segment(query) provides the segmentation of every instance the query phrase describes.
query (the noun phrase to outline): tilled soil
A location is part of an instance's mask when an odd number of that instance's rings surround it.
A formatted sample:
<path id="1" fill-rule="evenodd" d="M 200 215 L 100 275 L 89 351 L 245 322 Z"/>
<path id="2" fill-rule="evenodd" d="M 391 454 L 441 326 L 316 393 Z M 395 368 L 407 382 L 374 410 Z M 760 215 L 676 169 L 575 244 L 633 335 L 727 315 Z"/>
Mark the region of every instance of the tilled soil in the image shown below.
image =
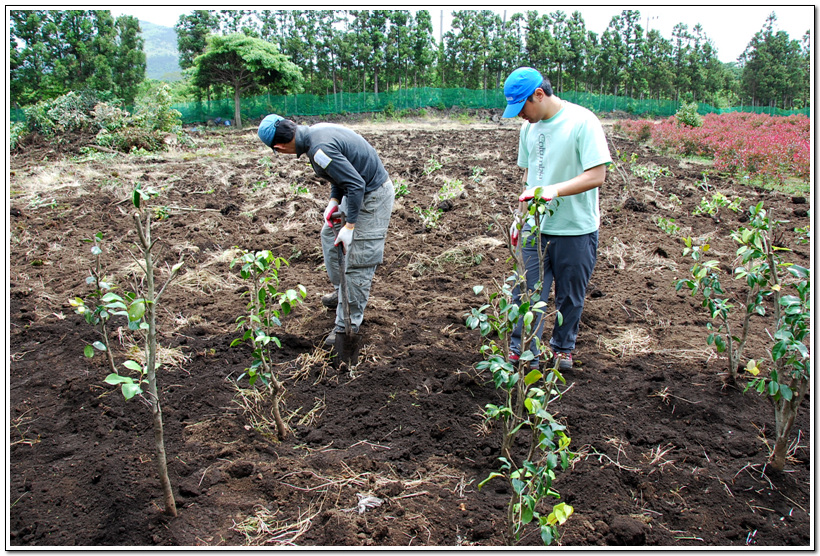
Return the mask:
<path id="1" fill-rule="evenodd" d="M 522 172 L 515 166 L 518 122 L 485 122 L 467 125 L 440 120 L 380 124 L 350 123 L 376 147 L 394 181 L 410 190 L 396 202 L 383 263 L 377 273 L 365 319 L 363 359 L 355 370 L 336 371 L 322 343 L 334 320 L 319 300 L 329 289 L 318 240 L 329 186 L 315 177 L 303 158 L 275 156 L 258 141 L 254 131 L 192 131 L 193 145 L 150 156 L 100 155 L 77 159 L 77 142 L 58 149 L 33 141 L 10 158 L 8 331 L 9 497 L 9 546 L 410 546 L 503 545 L 508 488 L 498 479 L 479 490 L 476 485 L 499 467 L 500 427 L 482 420 L 482 407 L 501 400 L 488 375 L 476 371 L 482 338 L 464 325 L 466 312 L 484 302 L 472 286 L 500 284 L 512 271 L 504 238 Z M 698 184 L 707 166 L 663 156 L 611 134 L 613 156 L 670 169 L 652 186 L 630 172 L 611 169 L 601 192 L 602 219 L 598 261 L 588 292 L 573 369 L 566 373 L 567 391 L 550 408 L 567 427 L 577 459 L 553 484 L 576 512 L 561 529 L 560 544 L 568 546 L 742 547 L 747 545 L 801 547 L 810 546 L 811 400 L 806 399 L 792 431 L 793 449 L 783 474 L 766 467 L 775 419 L 767 398 L 725 384 L 726 362 L 706 345 L 708 317 L 696 299 L 672 285 L 690 269 L 679 237 L 711 238 L 712 254 L 731 272 L 736 248 L 728 233 L 743 224 L 745 209 L 762 200 L 775 217 L 788 221 L 779 239 L 791 261 L 809 267 L 811 253 L 792 230 L 809 224 L 807 200 L 741 185 L 731 178 L 708 177 L 710 190 L 744 198 L 742 212 L 709 217 L 691 214 L 706 194 Z M 87 238 L 105 233 L 103 261 L 116 285 L 133 291 L 136 266 L 130 192 L 135 182 L 157 190 L 155 236 L 162 243 L 160 284 L 181 253 L 187 259 L 179 277 L 167 287 L 158 314 L 164 365 L 159 372 L 169 470 L 180 515 L 164 517 L 148 406 L 102 382 L 109 370 L 104 357 L 84 358 L 83 347 L 99 338 L 67 302 L 91 291 L 84 281 L 93 262 Z M 286 381 L 286 413 L 293 433 L 280 443 L 264 421 L 270 400 L 254 396 L 242 374 L 252 360 L 248 346 L 230 346 L 247 303 L 247 288 L 231 263 L 237 249 L 268 249 L 291 262 L 280 274 L 282 288 L 305 285 L 308 300 L 284 319 L 274 363 Z M 444 204 L 437 226 L 427 230 L 414 207 L 429 208 L 446 179 L 464 183 L 465 194 Z M 115 320 L 112 338 L 117 363 L 131 357 L 141 341 Z M 764 359 L 764 322 L 759 318 L 747 349 L 749 358 Z M 665 234 L 654 221 L 672 217 L 681 230 L 677 237 Z M 358 512 L 359 494 L 382 498 L 381 505 Z M 531 527 L 519 543 L 539 546 L 539 532 Z M 741 290 L 726 274 L 724 283 L 733 294 Z"/>

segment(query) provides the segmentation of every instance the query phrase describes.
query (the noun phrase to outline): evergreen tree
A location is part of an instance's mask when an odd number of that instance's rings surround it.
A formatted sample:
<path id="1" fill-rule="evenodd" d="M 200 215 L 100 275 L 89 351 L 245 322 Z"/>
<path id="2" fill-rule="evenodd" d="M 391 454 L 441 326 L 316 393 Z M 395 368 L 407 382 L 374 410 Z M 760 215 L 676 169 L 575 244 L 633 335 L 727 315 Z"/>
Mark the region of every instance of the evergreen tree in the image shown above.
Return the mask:
<path id="1" fill-rule="evenodd" d="M 413 87 L 433 86 L 434 80 L 433 68 L 435 59 L 434 41 L 432 35 L 433 28 L 430 12 L 426 10 L 421 10 L 416 13 L 415 25 L 411 26 L 410 34 L 411 48 L 411 70 L 413 77 Z"/>
<path id="2" fill-rule="evenodd" d="M 762 106 L 792 106 L 795 99 L 801 97 L 804 81 L 802 77 L 806 68 L 799 41 L 789 39 L 788 35 L 782 31 L 775 32 L 776 15 L 772 13 L 768 17 L 764 26 L 753 38 L 739 59 L 743 67 L 741 79 L 741 89 L 743 96 L 750 99 L 753 105 Z"/>
<path id="3" fill-rule="evenodd" d="M 124 16 L 115 21 L 108 10 L 11 10 L 9 16 L 10 41 L 9 72 L 11 100 L 12 106 L 23 106 L 58 97 L 70 91 L 93 90 L 98 98 L 123 100 L 132 102 L 139 84 L 144 80 L 145 66 L 143 47 L 136 18 Z"/>
<path id="4" fill-rule="evenodd" d="M 114 90 L 116 95 L 123 100 L 126 105 L 133 105 L 140 85 L 144 81 L 146 69 L 146 56 L 144 50 L 144 42 L 140 30 L 139 22 L 135 17 L 123 15 L 116 19 L 119 38 L 116 46 L 117 54 L 113 69 Z"/>
<path id="5" fill-rule="evenodd" d="M 206 45 L 206 37 L 219 29 L 219 18 L 211 10 L 194 10 L 190 15 L 181 15 L 174 28 L 177 34 L 177 46 L 179 54 L 179 65 L 184 70 L 192 67 L 194 58 L 204 52 Z"/>

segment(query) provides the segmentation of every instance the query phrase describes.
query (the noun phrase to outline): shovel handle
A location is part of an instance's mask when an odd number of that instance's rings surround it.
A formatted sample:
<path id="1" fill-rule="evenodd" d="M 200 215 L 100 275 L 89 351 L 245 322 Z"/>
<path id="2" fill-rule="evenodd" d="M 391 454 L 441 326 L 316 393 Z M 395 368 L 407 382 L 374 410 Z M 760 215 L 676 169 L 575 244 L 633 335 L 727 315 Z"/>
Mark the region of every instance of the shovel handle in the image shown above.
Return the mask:
<path id="1" fill-rule="evenodd" d="M 346 336 L 351 337 L 353 333 L 350 320 L 349 305 L 349 299 L 345 274 L 346 270 L 346 259 L 343 244 L 337 244 L 339 260 L 340 284 L 340 291 L 343 309 L 343 316 L 345 324 L 345 332 Z M 334 225 L 334 230 L 338 237 L 338 233 L 345 224 L 346 221 L 344 212 L 338 211 L 340 224 L 338 228 Z"/>

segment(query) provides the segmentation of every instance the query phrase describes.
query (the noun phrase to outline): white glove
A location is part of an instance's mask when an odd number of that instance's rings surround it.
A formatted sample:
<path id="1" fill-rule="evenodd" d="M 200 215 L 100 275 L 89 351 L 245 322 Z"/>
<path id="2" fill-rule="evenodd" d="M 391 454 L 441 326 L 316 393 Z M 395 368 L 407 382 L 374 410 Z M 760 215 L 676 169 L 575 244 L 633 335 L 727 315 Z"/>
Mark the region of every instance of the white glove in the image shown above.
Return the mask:
<path id="1" fill-rule="evenodd" d="M 544 200 L 549 201 L 559 197 L 556 185 L 549 185 L 547 186 L 539 186 L 526 189 L 519 197 L 519 202 L 524 202 L 533 199 L 535 196 L 536 189 L 540 189 L 540 197 Z"/>
<path id="2" fill-rule="evenodd" d="M 332 215 L 338 211 L 339 202 L 334 199 L 331 199 L 326 208 L 324 212 L 324 218 L 325 222 L 329 228 L 332 228 Z"/>
<path id="3" fill-rule="evenodd" d="M 344 252 L 347 253 L 353 240 L 353 236 L 354 228 L 349 228 L 347 225 L 342 227 L 335 241 L 334 245 L 337 246 L 342 243 L 344 248 Z"/>

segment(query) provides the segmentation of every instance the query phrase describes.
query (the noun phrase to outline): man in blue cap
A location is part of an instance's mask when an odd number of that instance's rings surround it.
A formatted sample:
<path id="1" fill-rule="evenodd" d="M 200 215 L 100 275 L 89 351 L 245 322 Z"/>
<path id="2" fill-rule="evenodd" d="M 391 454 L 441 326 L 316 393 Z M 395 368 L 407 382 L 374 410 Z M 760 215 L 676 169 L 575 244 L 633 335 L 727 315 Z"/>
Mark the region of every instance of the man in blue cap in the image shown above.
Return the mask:
<path id="1" fill-rule="evenodd" d="M 336 309 L 335 327 L 325 339 L 325 345 L 334 345 L 336 334 L 345 332 L 344 310 L 338 296 L 341 279 L 337 245 L 342 244 L 345 255 L 345 275 L 349 298 L 349 315 L 353 333 L 359 332 L 376 268 L 383 262 L 384 247 L 395 195 L 394 186 L 383 164 L 375 150 L 362 136 L 347 128 L 336 124 L 322 123 L 311 126 L 298 125 L 291 120 L 272 114 L 263 119 L 258 129 L 258 135 L 261 141 L 275 152 L 285 154 L 306 155 L 316 175 L 331 183 L 330 198 L 324 213 L 321 240 L 326 269 L 335 291 L 321 299 L 325 306 Z M 340 212 L 344 214 L 346 222 L 337 235 L 332 227 Z"/>
<path id="2" fill-rule="evenodd" d="M 554 281 L 555 287 L 555 305 L 562 318 L 555 320 L 549 346 L 555 355 L 551 365 L 561 371 L 572 369 L 572 353 L 575 347 L 587 286 L 596 262 L 600 217 L 598 189 L 604 182 L 607 165 L 613 163 L 600 120 L 589 110 L 554 96 L 550 81 L 533 68 L 521 67 L 512 72 L 505 82 L 504 93 L 508 104 L 503 114 L 505 118 L 521 117 L 524 121 L 520 131 L 517 163 L 524 170 L 523 185 L 510 234 L 512 245 L 517 246 L 521 238 L 527 291 L 538 293 L 545 302 Z M 550 202 L 551 215 L 542 215 L 539 229 L 533 230 L 535 218 L 525 218 L 529 202 L 537 195 Z M 545 325 L 540 312 L 534 322 L 535 339 L 529 347 L 534 357 L 533 366 L 537 366 L 540 355 L 539 342 Z M 528 346 L 522 346 L 522 318 L 511 337 L 511 361 L 518 361 L 522 352 Z M 514 302 L 520 303 L 521 295 L 520 285 L 513 290 Z M 539 243 L 544 259 L 542 280 L 539 258 Z"/>

